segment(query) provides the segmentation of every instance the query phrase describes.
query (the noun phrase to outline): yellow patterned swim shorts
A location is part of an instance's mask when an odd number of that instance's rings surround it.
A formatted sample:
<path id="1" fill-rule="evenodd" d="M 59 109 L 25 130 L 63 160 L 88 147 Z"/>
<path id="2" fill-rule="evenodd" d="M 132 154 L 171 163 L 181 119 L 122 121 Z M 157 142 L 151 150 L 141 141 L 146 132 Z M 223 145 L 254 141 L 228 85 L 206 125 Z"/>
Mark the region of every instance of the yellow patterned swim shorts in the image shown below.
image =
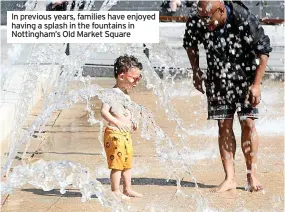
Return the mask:
<path id="1" fill-rule="evenodd" d="M 123 133 L 119 131 L 107 128 L 106 129 L 104 135 L 104 148 L 106 153 L 108 165 L 108 168 L 111 169 L 122 170 L 132 168 L 132 160 L 133 152 L 132 141 L 130 133 Z"/>

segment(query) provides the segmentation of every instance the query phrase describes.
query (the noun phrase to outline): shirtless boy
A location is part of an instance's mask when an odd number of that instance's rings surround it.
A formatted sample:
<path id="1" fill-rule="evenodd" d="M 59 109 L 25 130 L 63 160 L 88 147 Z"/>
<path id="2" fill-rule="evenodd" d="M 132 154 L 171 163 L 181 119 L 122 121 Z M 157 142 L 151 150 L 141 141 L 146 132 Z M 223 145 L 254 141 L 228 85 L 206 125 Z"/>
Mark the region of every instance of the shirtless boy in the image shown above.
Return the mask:
<path id="1" fill-rule="evenodd" d="M 118 196 L 123 199 L 130 199 L 130 197 L 142 197 L 142 194 L 136 192 L 131 189 L 131 179 L 132 157 L 133 153 L 132 140 L 130 132 L 132 130 L 136 130 L 136 125 L 132 123 L 131 112 L 122 105 L 116 105 L 116 109 L 113 110 L 113 106 L 106 103 L 103 103 L 101 110 L 101 116 L 109 123 L 105 130 L 104 137 L 104 147 L 106 152 L 108 167 L 111 171 L 110 176 L 111 190 Z M 141 77 L 142 64 L 133 56 L 124 55 L 116 59 L 114 65 L 114 72 L 116 83 L 113 88 L 114 92 L 118 92 L 118 94 L 124 95 L 126 99 L 130 101 L 129 93 L 138 83 Z M 120 180 L 122 176 L 123 182 L 123 194 L 120 190 Z"/>

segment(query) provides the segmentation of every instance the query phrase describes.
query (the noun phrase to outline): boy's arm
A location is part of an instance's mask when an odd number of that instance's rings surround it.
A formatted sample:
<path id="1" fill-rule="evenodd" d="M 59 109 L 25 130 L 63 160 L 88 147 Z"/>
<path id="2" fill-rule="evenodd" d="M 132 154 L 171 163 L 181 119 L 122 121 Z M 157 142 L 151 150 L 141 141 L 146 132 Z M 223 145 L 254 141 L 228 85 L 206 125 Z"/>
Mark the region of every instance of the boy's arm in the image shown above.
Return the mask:
<path id="1" fill-rule="evenodd" d="M 111 108 L 112 107 L 107 104 L 103 103 L 101 109 L 101 114 L 104 119 L 108 122 L 114 124 L 115 126 L 118 121 L 114 116 L 111 116 L 113 115 L 109 112 Z"/>
<path id="2" fill-rule="evenodd" d="M 110 106 L 107 104 L 103 103 L 102 107 L 101 108 L 101 114 L 104 119 L 108 122 L 117 126 L 120 131 L 124 132 L 128 132 L 130 130 L 128 126 L 125 124 L 121 122 L 115 117 L 110 113 L 111 106 Z"/>

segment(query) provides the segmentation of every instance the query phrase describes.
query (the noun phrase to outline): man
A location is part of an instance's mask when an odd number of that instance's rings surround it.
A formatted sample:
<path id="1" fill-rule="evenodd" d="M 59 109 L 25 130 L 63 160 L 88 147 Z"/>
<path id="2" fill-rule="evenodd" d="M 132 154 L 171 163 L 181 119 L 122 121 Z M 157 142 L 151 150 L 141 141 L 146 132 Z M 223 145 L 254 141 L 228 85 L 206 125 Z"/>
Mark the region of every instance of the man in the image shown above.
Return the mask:
<path id="1" fill-rule="evenodd" d="M 85 6 L 86 2 L 87 1 L 81 0 L 77 1 L 79 2 L 74 1 L 60 0 L 49 0 L 49 1 L 46 7 L 46 11 L 66 11 L 67 9 L 68 4 L 71 2 L 71 5 L 70 10 L 74 10 L 75 8 L 76 2 L 79 10 L 83 10 Z"/>
<path id="2" fill-rule="evenodd" d="M 272 51 L 269 38 L 264 34 L 264 30 L 259 24 L 258 20 L 242 3 L 237 1 L 229 2 L 224 2 L 217 0 L 199 1 L 197 7 L 197 13 L 190 15 L 187 23 L 183 43 L 183 45 L 186 50 L 193 70 L 193 83 L 195 88 L 200 92 L 204 93 L 202 84 L 204 81 L 208 103 L 208 119 L 213 119 L 218 121 L 219 133 L 219 147 L 222 161 L 225 173 L 225 178 L 223 182 L 212 191 L 222 192 L 236 188 L 236 184 L 234 166 L 234 160 L 236 148 L 236 143 L 233 128 L 233 121 L 235 112 L 237 111 L 241 126 L 241 146 L 246 162 L 248 187 L 250 191 L 260 191 L 262 187 L 256 176 L 256 170 L 257 154 L 259 142 L 255 127 L 254 119 L 258 118 L 258 110 L 256 106 L 260 103 L 261 95 L 261 83 L 265 70 L 270 52 Z M 206 52 L 208 69 L 204 75 L 199 67 L 199 55 L 198 44 L 203 43 Z"/>
<path id="3" fill-rule="evenodd" d="M 46 7 L 46 11 L 66 11 L 69 3 L 69 1 L 63 0 L 50 0 Z M 85 3 L 85 1 L 81 0 L 82 1 L 78 1 L 79 9 L 80 10 L 84 9 Z M 66 48 L 65 53 L 67 56 L 70 55 L 70 46 L 68 42 Z M 76 2 L 74 1 L 72 1 L 71 5 L 70 10 L 74 10 Z"/>
<path id="4" fill-rule="evenodd" d="M 178 11 L 179 7 L 181 7 L 182 4 L 180 0 L 173 0 L 169 1 L 163 1 L 161 6 L 162 8 L 162 14 L 165 15 L 173 15 Z"/>
<path id="5" fill-rule="evenodd" d="M 169 9 L 171 12 L 175 12 L 179 9 L 177 8 L 181 6 L 181 1 L 179 0 L 171 0 L 169 4 Z"/>
<path id="6" fill-rule="evenodd" d="M 50 3 L 48 5 L 47 3 L 46 10 L 47 11 L 66 11 L 67 9 L 68 1 L 58 0 L 54 1 L 52 0 L 48 2 Z"/>

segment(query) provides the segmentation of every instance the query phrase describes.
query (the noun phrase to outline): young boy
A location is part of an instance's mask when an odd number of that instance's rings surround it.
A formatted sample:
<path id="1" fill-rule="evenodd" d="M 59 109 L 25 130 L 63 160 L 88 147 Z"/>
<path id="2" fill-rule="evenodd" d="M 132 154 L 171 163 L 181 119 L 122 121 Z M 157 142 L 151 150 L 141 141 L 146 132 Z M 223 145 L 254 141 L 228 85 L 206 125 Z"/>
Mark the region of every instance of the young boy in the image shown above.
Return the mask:
<path id="1" fill-rule="evenodd" d="M 117 107 L 115 113 L 113 107 L 114 106 L 103 103 L 101 110 L 101 116 L 109 123 L 105 130 L 104 137 L 104 146 L 106 153 L 108 164 L 108 168 L 111 169 L 110 178 L 111 186 L 111 190 L 122 199 L 130 199 L 130 197 L 142 197 L 142 195 L 136 192 L 131 189 L 131 179 L 132 157 L 133 152 L 132 141 L 130 133 L 131 129 L 136 130 L 136 126 L 132 123 L 131 115 L 132 117 L 131 111 L 127 109 L 123 105 L 119 105 L 119 110 Z M 133 56 L 124 55 L 116 59 L 114 65 L 114 73 L 116 81 L 116 85 L 113 87 L 114 91 L 124 95 L 129 101 L 130 99 L 129 92 L 136 86 L 141 77 L 142 64 Z M 123 195 L 119 190 L 121 175 L 123 179 Z"/>

